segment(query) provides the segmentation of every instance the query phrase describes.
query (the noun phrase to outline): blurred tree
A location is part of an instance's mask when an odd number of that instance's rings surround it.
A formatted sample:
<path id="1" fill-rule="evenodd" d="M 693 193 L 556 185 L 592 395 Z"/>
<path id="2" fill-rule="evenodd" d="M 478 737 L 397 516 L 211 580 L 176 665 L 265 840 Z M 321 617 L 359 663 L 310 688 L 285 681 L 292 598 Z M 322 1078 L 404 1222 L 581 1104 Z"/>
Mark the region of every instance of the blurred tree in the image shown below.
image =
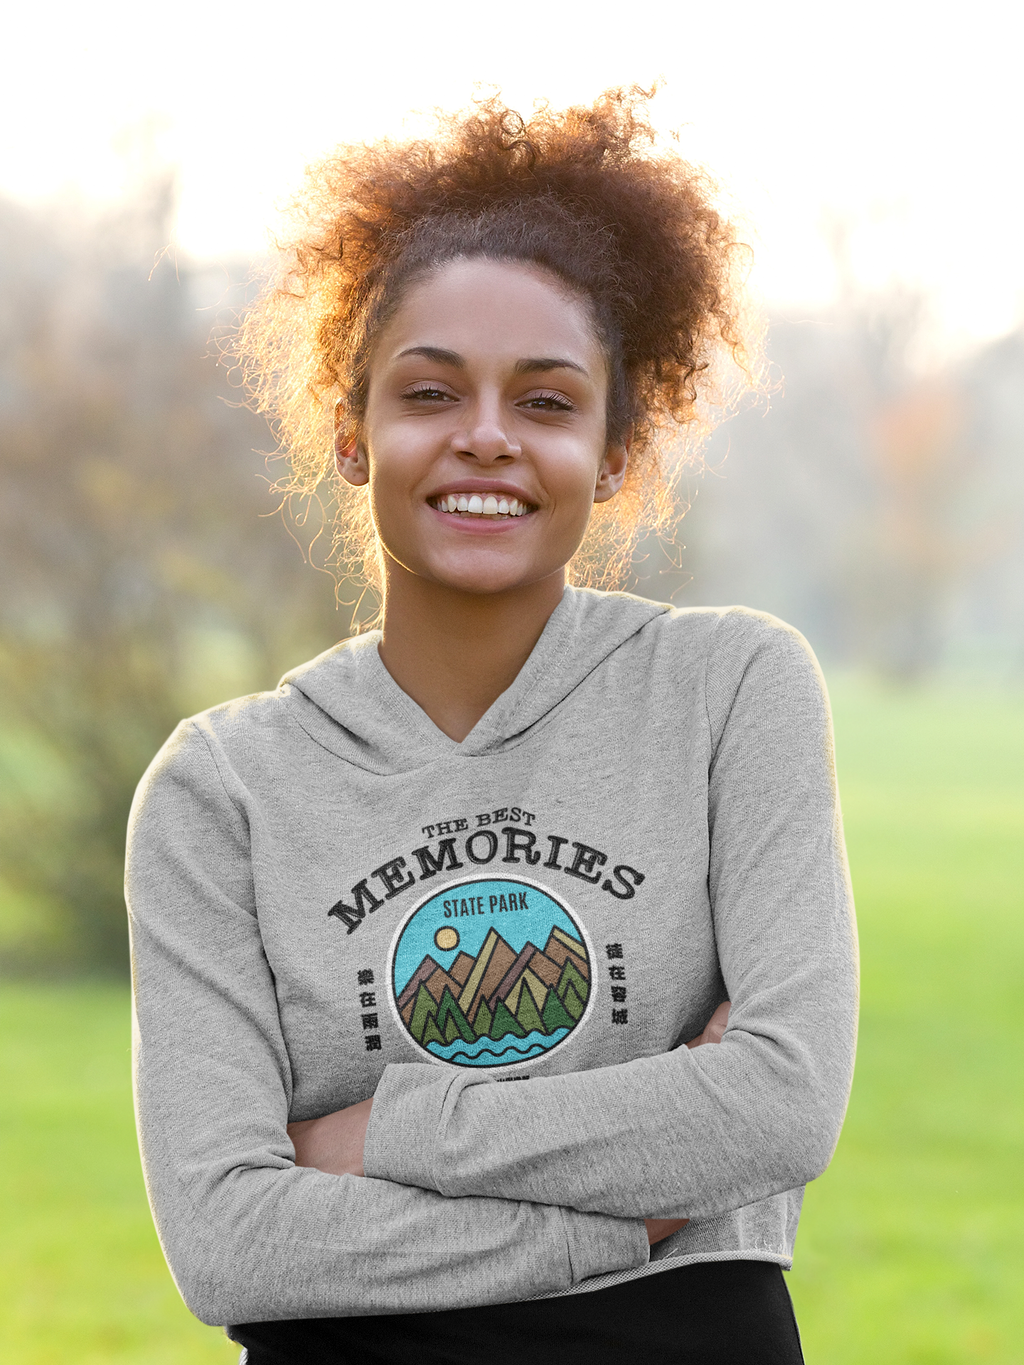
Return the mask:
<path id="1" fill-rule="evenodd" d="M 874 299 L 848 290 L 834 309 L 816 316 L 772 319 L 768 349 L 780 381 L 769 408 L 748 408 L 713 434 L 704 474 L 689 485 L 693 506 L 681 528 L 688 547 L 676 568 L 657 549 L 638 571 L 638 590 L 686 604 L 739 602 L 775 613 L 799 627 L 827 662 L 868 666 L 892 680 L 911 681 L 938 667 L 965 662 L 967 651 L 990 666 L 1024 668 L 1024 339 L 1006 339 L 939 373 L 915 363 L 915 351 L 926 321 L 921 300 L 898 290 Z"/>
<path id="2" fill-rule="evenodd" d="M 959 473 L 966 465 L 965 397 L 957 384 L 920 381 L 880 402 L 869 427 L 869 451 L 878 470 L 871 533 L 864 536 L 865 557 L 858 583 L 862 590 L 857 606 L 865 653 L 889 676 L 902 681 L 916 680 L 940 663 L 951 592 L 969 556 L 969 534 L 959 517 Z"/>
<path id="3" fill-rule="evenodd" d="M 229 271 L 184 268 L 166 252 L 174 200 L 171 176 L 149 173 L 118 212 L 93 221 L 70 210 L 60 218 L 7 205 L 0 208 L 2 386 L 0 390 L 0 681 L 5 702 L 0 728 L 0 877 L 9 930 L 0 930 L 0 965 L 10 970 L 125 969 L 126 937 L 121 887 L 125 825 L 133 790 L 144 768 L 180 716 L 244 691 L 273 686 L 284 668 L 328 646 L 348 632 L 349 618 L 336 607 L 333 579 L 312 572 L 278 516 L 259 449 L 274 445 L 265 424 L 237 405 L 208 339 L 223 309 L 241 304 L 244 289 Z"/>

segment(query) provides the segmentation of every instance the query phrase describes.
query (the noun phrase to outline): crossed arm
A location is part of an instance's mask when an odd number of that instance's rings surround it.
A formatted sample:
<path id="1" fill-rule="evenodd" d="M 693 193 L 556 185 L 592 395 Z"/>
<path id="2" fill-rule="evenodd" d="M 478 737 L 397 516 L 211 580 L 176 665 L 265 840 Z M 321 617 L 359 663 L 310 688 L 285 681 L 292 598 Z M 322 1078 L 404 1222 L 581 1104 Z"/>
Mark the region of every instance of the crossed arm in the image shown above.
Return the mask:
<path id="1" fill-rule="evenodd" d="M 597 1275 L 646 1265 L 648 1246 L 684 1226 L 794 1190 L 820 1173 L 831 1156 L 849 1089 L 856 1016 L 855 937 L 835 791 L 827 710 L 815 675 L 786 676 L 777 656 L 800 650 L 776 634 L 745 669 L 739 694 L 720 667 L 708 683 L 714 755 L 709 768 L 709 892 L 722 977 L 733 1001 L 727 1033 L 721 1018 L 689 1046 L 723 1040 L 708 1052 L 671 1051 L 588 1072 L 538 1078 L 528 1086 L 503 1086 L 425 1065 L 387 1067 L 373 1101 L 286 1128 L 294 1073 L 262 930 L 253 875 L 252 828 L 260 807 L 207 722 L 183 725 L 148 777 L 133 819 L 128 875 L 136 985 L 136 1091 L 148 1189 L 169 1261 L 192 1312 L 210 1324 L 285 1317 L 428 1311 L 567 1292 Z"/>
<path id="2" fill-rule="evenodd" d="M 372 1098 L 318 1118 L 289 1124 L 287 1130 L 295 1149 L 295 1165 L 317 1169 L 328 1174 L 364 1176 L 363 1157 L 367 1130 L 373 1103 Z M 691 1049 L 709 1043 L 719 1043 L 728 1025 L 730 1002 L 724 1002 L 715 1012 L 702 1033 L 685 1045 Z M 649 1244 L 653 1245 L 680 1230 L 689 1219 L 645 1218 Z"/>

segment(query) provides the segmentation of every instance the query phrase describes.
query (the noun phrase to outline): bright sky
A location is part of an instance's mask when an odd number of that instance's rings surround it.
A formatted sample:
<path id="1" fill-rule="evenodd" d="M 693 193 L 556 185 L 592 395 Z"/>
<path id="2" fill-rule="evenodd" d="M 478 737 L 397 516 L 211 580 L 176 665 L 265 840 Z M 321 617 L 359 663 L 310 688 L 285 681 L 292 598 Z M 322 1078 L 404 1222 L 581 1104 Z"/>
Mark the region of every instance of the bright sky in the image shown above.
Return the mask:
<path id="1" fill-rule="evenodd" d="M 712 166 L 756 230 L 758 286 L 768 300 L 810 307 L 833 296 L 837 276 L 821 225 L 828 219 L 848 222 L 853 270 L 867 286 L 899 281 L 928 290 L 942 351 L 998 335 L 1024 319 L 1024 181 L 1022 177 L 1021 10 L 1007 0 L 976 0 L 967 8 L 941 0 L 862 0 L 842 6 L 821 0 L 735 0 L 729 4 L 634 0 L 498 5 L 493 0 L 346 4 L 319 0 L 159 6 L 113 0 L 71 6 L 19 5 L 3 22 L 7 55 L 0 99 L 0 193 L 37 201 L 69 188 L 101 200 L 114 196 L 124 177 L 126 132 L 150 120 L 161 154 L 180 168 L 179 249 L 202 257 L 258 251 L 304 165 L 338 142 L 400 131 L 408 111 L 463 105 L 477 82 L 499 85 L 511 104 L 526 109 L 541 95 L 558 104 L 590 99 L 606 86 L 665 78 L 654 112 L 660 128 L 681 128 L 683 152 Z"/>

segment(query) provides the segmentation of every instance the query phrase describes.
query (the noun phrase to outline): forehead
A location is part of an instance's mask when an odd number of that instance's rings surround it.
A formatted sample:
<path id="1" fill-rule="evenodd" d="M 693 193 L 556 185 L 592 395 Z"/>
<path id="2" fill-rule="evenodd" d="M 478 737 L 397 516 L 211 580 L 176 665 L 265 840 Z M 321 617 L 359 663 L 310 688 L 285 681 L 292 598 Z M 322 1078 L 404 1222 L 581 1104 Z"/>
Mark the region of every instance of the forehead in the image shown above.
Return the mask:
<path id="1" fill-rule="evenodd" d="M 515 361 L 535 356 L 565 356 L 597 374 L 604 370 L 603 350 L 596 335 L 587 303 L 548 272 L 528 264 L 473 258 L 447 262 L 411 288 L 383 330 L 376 347 L 377 359 L 390 360 L 409 347 L 431 346 L 454 351 L 468 359 Z"/>

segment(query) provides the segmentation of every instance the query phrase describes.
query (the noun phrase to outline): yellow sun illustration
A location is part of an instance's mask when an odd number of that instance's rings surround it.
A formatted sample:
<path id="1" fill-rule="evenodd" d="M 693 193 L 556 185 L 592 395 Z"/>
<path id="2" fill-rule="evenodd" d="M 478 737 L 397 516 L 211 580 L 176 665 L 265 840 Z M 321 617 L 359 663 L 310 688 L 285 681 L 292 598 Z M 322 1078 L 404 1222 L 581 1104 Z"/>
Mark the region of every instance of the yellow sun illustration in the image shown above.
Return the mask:
<path id="1" fill-rule="evenodd" d="M 435 944 L 439 950 L 447 952 L 456 948 L 460 941 L 458 932 L 452 926 L 443 926 L 437 930 L 434 939 Z"/>

